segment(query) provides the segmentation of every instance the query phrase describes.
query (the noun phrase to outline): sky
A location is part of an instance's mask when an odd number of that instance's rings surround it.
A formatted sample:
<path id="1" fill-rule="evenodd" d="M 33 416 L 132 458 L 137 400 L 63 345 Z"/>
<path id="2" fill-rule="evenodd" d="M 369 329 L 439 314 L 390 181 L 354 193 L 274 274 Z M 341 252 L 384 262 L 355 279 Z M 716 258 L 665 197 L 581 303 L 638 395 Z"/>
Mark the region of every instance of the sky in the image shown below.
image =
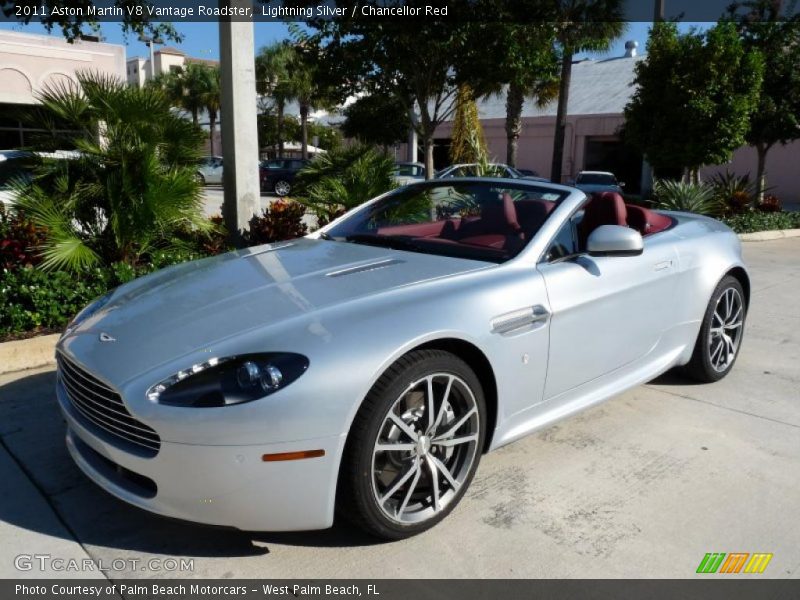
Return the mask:
<path id="1" fill-rule="evenodd" d="M 179 44 L 169 41 L 167 45 L 179 48 L 189 56 L 210 59 L 219 59 L 218 24 L 211 22 L 175 23 L 176 28 L 184 37 L 184 41 Z M 624 55 L 624 45 L 627 40 L 636 40 L 639 44 L 639 52 L 644 53 L 649 29 L 651 24 L 647 22 L 631 22 L 623 36 L 616 40 L 609 52 L 579 55 L 578 57 L 601 58 L 620 56 Z M 102 34 L 106 42 L 126 45 L 127 59 L 137 56 L 148 57 L 149 52 L 145 44 L 138 41 L 135 35 L 124 36 L 120 25 L 116 23 L 104 23 L 102 27 Z M 285 24 L 256 22 L 255 27 L 255 41 L 256 49 L 288 36 L 288 30 Z M 47 34 L 46 28 L 37 23 L 22 25 L 16 23 L 2 22 L 0 28 L 38 34 Z M 691 27 L 708 28 L 712 23 L 681 23 L 680 28 L 683 32 Z M 54 30 L 51 35 L 61 36 L 60 30 Z"/>

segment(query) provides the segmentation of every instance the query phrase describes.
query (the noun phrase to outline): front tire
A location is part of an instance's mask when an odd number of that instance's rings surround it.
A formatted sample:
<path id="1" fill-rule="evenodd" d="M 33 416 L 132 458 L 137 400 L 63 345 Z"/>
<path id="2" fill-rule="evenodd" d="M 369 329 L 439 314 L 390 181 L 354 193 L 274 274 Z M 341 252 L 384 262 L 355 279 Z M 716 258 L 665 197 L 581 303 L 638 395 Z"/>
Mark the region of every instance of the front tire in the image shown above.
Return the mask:
<path id="1" fill-rule="evenodd" d="M 717 286 L 708 304 L 692 357 L 685 369 L 688 375 L 701 382 L 708 383 L 719 381 L 731 371 L 738 356 L 743 336 L 746 314 L 745 294 L 739 281 L 734 277 L 728 275 L 723 278 Z"/>
<path id="2" fill-rule="evenodd" d="M 389 540 L 403 539 L 420 533 L 434 526 L 448 515 L 463 497 L 478 466 L 486 433 L 486 410 L 483 392 L 477 377 L 467 364 L 455 355 L 441 350 L 419 350 L 402 357 L 384 373 L 368 394 L 355 419 L 346 445 L 340 476 L 341 492 L 338 499 L 338 513 L 374 536 Z"/>

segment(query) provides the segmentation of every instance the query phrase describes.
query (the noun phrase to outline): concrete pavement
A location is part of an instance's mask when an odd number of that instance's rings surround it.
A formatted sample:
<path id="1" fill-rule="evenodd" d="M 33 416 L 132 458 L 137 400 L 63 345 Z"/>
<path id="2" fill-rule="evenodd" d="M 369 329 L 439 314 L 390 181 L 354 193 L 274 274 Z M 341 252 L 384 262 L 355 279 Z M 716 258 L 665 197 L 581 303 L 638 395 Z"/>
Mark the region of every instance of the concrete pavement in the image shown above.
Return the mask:
<path id="1" fill-rule="evenodd" d="M 192 570 L 182 573 L 160 569 L 125 568 L 106 572 L 109 577 L 552 577 L 692 577 L 705 552 L 769 552 L 775 555 L 762 577 L 800 577 L 800 521 L 795 517 L 800 500 L 800 352 L 800 238 L 745 244 L 746 259 L 752 270 L 752 305 L 741 355 L 731 376 L 714 385 L 698 385 L 669 374 L 485 457 L 464 502 L 441 525 L 414 539 L 382 545 L 341 524 L 328 531 L 290 534 L 251 533 L 213 529 L 163 519 L 128 506 L 104 493 L 77 470 L 64 449 L 63 428 L 53 397 L 54 373 L 49 369 L 0 376 L 0 453 L 7 451 L 35 485 L 14 484 L 11 501 L 0 502 L 0 540 L 13 530 L 20 551 L 30 552 L 46 538 L 67 544 L 57 552 L 84 551 L 103 564 L 177 556 L 193 559 Z M 6 554 L 0 554 L 0 577 L 17 576 Z M 53 526 L 53 513 L 66 527 Z M 45 503 L 27 502 L 38 494 Z"/>

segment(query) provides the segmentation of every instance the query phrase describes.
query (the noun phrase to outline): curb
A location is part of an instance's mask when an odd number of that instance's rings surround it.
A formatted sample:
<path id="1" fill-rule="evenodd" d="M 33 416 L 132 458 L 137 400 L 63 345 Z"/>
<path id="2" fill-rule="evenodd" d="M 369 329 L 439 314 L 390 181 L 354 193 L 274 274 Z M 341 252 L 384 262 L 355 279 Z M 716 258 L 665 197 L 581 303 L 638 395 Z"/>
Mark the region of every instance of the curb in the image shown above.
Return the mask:
<path id="1" fill-rule="evenodd" d="M 767 241 L 779 239 L 800 237 L 800 229 L 787 229 L 783 230 L 777 230 L 738 234 L 739 240 L 746 242 L 754 242 Z"/>
<path id="2" fill-rule="evenodd" d="M 41 367 L 55 365 L 55 346 L 61 334 L 52 334 L 26 339 L 0 343 L 0 375 L 8 373 Z"/>

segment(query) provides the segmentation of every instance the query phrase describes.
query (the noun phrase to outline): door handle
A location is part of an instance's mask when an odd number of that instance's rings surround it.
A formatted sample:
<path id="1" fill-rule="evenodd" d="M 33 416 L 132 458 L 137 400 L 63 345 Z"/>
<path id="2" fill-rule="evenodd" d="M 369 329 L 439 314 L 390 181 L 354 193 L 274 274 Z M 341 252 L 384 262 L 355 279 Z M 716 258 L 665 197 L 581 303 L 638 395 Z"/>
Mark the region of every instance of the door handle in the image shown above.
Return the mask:
<path id="1" fill-rule="evenodd" d="M 654 269 L 655 271 L 659 271 L 666 270 L 672 267 L 673 261 L 671 260 L 665 260 L 667 261 L 662 261 L 654 265 Z"/>
<path id="2" fill-rule="evenodd" d="M 550 318 L 550 312 L 542 305 L 535 305 L 500 315 L 491 320 L 492 333 L 503 335 L 508 334 L 513 332 L 538 323 L 544 323 Z"/>

